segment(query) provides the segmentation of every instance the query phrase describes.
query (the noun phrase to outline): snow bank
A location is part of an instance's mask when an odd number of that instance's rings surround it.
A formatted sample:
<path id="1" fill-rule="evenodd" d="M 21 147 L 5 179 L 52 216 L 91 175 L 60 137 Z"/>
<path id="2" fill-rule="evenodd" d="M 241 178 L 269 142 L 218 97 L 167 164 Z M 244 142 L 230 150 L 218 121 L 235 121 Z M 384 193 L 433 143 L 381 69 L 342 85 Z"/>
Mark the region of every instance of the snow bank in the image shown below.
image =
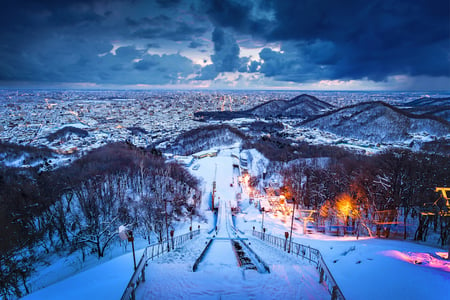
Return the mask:
<path id="1" fill-rule="evenodd" d="M 83 299 L 119 299 L 126 287 L 134 271 L 132 254 L 130 253 L 118 257 L 96 267 L 80 273 L 57 283 L 46 288 L 38 291 L 23 298 L 27 300 L 56 299 L 63 299 L 68 300 L 72 299 L 76 300 Z M 137 259 L 141 257 L 143 250 L 136 251 Z"/>

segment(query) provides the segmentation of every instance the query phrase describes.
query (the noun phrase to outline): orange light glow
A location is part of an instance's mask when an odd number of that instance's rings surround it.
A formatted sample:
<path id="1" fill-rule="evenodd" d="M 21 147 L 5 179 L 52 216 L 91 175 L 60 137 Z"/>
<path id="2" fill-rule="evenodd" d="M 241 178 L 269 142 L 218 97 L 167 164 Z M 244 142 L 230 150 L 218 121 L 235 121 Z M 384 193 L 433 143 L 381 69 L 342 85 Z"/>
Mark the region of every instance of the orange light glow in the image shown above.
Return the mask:
<path id="1" fill-rule="evenodd" d="M 436 252 L 436 256 L 437 255 L 444 259 L 448 259 L 448 252 Z"/>
<path id="2" fill-rule="evenodd" d="M 344 219 L 347 217 L 352 215 L 353 207 L 352 199 L 349 194 L 345 193 L 339 195 L 336 201 L 336 208 L 340 217 Z"/>
<path id="3" fill-rule="evenodd" d="M 324 204 L 320 207 L 319 213 L 321 217 L 326 218 L 329 216 L 331 208 L 331 204 L 329 200 L 326 200 Z"/>

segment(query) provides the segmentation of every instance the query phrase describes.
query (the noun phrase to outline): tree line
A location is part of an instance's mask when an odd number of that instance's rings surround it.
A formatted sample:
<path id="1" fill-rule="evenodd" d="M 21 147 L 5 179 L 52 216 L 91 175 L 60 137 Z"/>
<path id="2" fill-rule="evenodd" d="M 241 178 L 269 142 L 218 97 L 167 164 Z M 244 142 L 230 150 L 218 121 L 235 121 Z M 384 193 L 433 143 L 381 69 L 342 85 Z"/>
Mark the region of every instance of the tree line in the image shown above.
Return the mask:
<path id="1" fill-rule="evenodd" d="M 179 135 L 171 146 L 166 150 L 171 153 L 179 155 L 188 155 L 218 146 L 219 145 L 231 145 L 248 138 L 241 131 L 229 125 L 223 124 L 218 125 L 208 125 L 190 130 Z"/>
<path id="2" fill-rule="evenodd" d="M 447 156 L 426 153 L 414 152 L 404 149 L 391 149 L 376 155 L 368 156 L 348 153 L 345 157 L 328 159 L 326 165 L 318 163 L 314 164 L 307 163 L 303 160 L 294 160 L 278 169 L 284 179 L 282 191 L 297 202 L 300 208 L 317 210 L 315 221 L 317 225 L 332 224 L 347 226 L 352 226 L 358 233 L 389 237 L 391 224 L 403 224 L 403 239 L 409 238 L 407 228 L 410 220 L 416 220 L 417 226 L 413 238 L 417 240 L 427 240 L 428 228 L 432 228 L 440 236 L 439 241 L 442 246 L 449 243 L 450 229 L 450 217 L 446 216 L 448 209 L 445 203 L 435 191 L 435 187 L 446 187 L 450 181 L 450 163 Z"/>

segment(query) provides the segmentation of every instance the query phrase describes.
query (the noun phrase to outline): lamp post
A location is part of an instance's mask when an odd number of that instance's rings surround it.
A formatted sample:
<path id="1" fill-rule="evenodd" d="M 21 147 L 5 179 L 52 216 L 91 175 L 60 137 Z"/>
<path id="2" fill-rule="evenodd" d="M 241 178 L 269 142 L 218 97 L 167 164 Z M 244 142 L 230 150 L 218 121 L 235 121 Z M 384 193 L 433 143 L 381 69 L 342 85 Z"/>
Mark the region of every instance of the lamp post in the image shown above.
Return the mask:
<path id="1" fill-rule="evenodd" d="M 292 239 L 293 224 L 295 211 L 295 198 L 292 198 L 293 202 L 293 208 L 292 212 L 291 227 L 290 232 L 288 253 L 290 253 L 290 251 Z"/>
<path id="2" fill-rule="evenodd" d="M 190 205 L 188 209 L 190 213 L 190 225 L 189 229 L 190 235 L 190 239 L 192 239 L 192 221 L 193 215 L 192 217 L 193 211 L 193 207 L 191 206 Z"/>
<path id="3" fill-rule="evenodd" d="M 130 229 L 128 232 L 128 241 L 130 241 L 132 245 L 133 258 L 134 264 L 134 270 L 138 269 L 137 268 L 136 263 L 135 253 L 134 242 L 134 238 L 133 233 Z"/>
<path id="4" fill-rule="evenodd" d="M 134 265 L 134 270 L 138 269 L 137 268 L 136 263 L 135 253 L 134 242 L 134 238 L 132 230 L 128 230 L 126 226 L 122 225 L 120 226 L 119 227 L 119 236 L 122 240 L 126 240 L 132 244 L 133 259 Z"/>
<path id="5" fill-rule="evenodd" d="M 167 200 L 164 201 L 165 205 L 165 218 L 166 228 L 167 244 L 167 251 L 170 252 L 169 238 L 168 223 L 167 205 Z"/>
<path id="6" fill-rule="evenodd" d="M 261 227 L 263 231 L 264 228 L 264 217 L 265 209 L 263 206 L 261 210 L 262 210 L 262 224 Z"/>
<path id="7" fill-rule="evenodd" d="M 286 246 L 289 235 L 289 233 L 287 232 L 285 232 L 285 241 L 284 250 L 285 252 L 287 247 Z M 288 253 L 290 253 L 290 249 L 289 247 Z"/>

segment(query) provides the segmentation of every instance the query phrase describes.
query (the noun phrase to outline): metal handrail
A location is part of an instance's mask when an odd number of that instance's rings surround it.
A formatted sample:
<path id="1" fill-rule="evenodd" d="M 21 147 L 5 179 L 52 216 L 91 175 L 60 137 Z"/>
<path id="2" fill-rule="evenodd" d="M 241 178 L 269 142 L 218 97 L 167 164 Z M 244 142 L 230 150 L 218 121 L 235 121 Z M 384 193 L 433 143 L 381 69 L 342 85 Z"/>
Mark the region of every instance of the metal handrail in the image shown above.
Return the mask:
<path id="1" fill-rule="evenodd" d="M 202 260 L 209 248 L 213 241 L 213 239 L 210 239 L 208 243 L 206 245 L 199 257 L 196 260 L 192 268 L 193 272 L 196 272 L 199 264 L 201 260 Z"/>
<path id="2" fill-rule="evenodd" d="M 315 265 L 318 270 L 320 276 L 319 283 L 323 283 L 326 285 L 327 289 L 331 296 L 331 300 L 346 300 L 342 292 L 334 278 L 331 273 L 324 260 L 322 255 L 319 250 L 299 243 L 293 242 L 289 242 L 288 239 L 275 236 L 254 230 L 252 231 L 252 235 L 274 246 L 279 248 L 288 253 L 307 260 Z"/>
<path id="3" fill-rule="evenodd" d="M 187 241 L 200 234 L 200 229 L 178 236 L 176 236 L 168 240 L 166 239 L 159 243 L 152 244 L 146 247 L 136 269 L 133 274 L 120 300 L 135 300 L 135 292 L 137 288 L 141 282 L 145 282 L 145 268 L 147 265 L 147 261 L 156 257 L 166 252 L 170 249 L 178 248 Z"/>
<path id="4" fill-rule="evenodd" d="M 121 298 L 121 300 L 135 299 L 135 293 L 136 289 L 140 283 L 145 281 L 145 268 L 147 260 L 147 251 L 144 251 L 142 256 L 135 271 L 132 276 Z"/>

